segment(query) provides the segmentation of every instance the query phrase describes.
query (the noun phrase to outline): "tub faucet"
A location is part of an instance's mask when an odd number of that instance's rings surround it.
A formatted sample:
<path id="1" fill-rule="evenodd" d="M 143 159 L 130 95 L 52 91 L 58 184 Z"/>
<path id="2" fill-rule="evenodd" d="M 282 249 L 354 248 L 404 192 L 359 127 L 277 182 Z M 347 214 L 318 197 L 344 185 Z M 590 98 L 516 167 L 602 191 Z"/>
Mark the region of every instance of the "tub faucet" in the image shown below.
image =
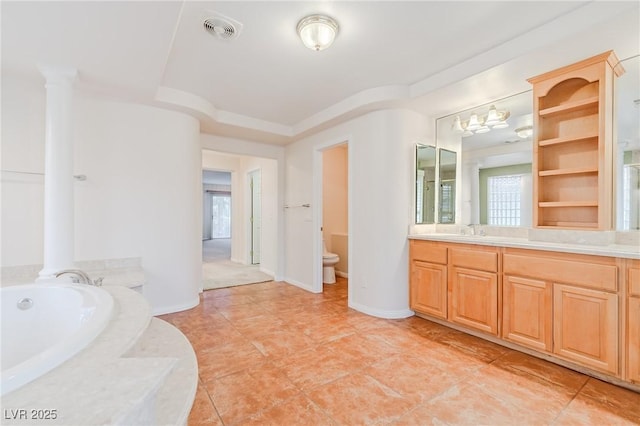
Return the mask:
<path id="1" fill-rule="evenodd" d="M 71 280 L 75 283 L 82 283 L 97 286 L 101 286 L 103 278 L 99 278 L 94 280 L 91 279 L 88 274 L 83 271 L 79 270 L 71 269 L 63 270 L 56 273 L 55 276 L 56 278 L 62 275 L 66 274 L 75 275 Z"/>

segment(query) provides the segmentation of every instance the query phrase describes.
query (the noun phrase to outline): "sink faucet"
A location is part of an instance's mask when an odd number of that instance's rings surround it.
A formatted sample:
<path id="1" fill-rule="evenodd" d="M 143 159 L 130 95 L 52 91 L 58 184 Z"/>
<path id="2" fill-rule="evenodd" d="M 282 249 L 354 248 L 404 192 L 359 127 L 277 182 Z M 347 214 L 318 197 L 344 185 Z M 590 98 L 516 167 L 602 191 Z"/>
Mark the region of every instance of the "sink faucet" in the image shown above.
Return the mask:
<path id="1" fill-rule="evenodd" d="M 474 236 L 479 235 L 479 236 L 483 236 L 485 235 L 485 231 L 481 225 L 479 224 L 469 224 L 468 226 L 470 230 L 470 235 Z"/>
<path id="2" fill-rule="evenodd" d="M 55 276 L 56 278 L 61 276 L 65 274 L 69 274 L 75 276 L 71 279 L 75 283 L 82 283 L 97 286 L 101 286 L 102 284 L 103 278 L 99 278 L 95 280 L 91 279 L 88 274 L 83 271 L 74 269 L 70 269 L 66 270 L 63 270 L 56 273 Z"/>

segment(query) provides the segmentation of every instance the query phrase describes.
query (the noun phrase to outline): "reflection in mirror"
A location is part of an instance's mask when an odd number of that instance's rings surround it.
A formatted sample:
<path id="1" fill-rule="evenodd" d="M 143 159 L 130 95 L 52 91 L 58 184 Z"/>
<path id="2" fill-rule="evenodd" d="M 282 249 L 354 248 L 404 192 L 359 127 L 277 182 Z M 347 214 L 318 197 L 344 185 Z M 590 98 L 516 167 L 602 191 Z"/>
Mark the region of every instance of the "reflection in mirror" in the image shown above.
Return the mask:
<path id="1" fill-rule="evenodd" d="M 640 93 L 640 55 L 620 61 L 626 72 L 616 80 L 615 94 L 617 127 L 616 208 L 617 215 L 616 220 L 616 229 L 623 231 L 640 229 Z"/>
<path id="2" fill-rule="evenodd" d="M 436 149 L 432 146 L 418 144 L 416 147 L 416 217 L 415 219 L 417 224 L 434 224 L 435 209 Z"/>
<path id="3" fill-rule="evenodd" d="M 532 182 L 531 175 L 533 122 L 532 109 L 532 91 L 521 93 L 440 118 L 436 122 L 437 146 L 453 149 L 457 146 L 461 153 L 460 166 L 461 170 L 458 174 L 458 220 L 460 225 L 477 224 L 485 224 L 497 226 L 514 226 L 527 227 L 531 226 L 532 205 Z"/>
<path id="4" fill-rule="evenodd" d="M 440 148 L 439 151 L 438 168 L 439 175 L 439 198 L 438 223 L 447 224 L 455 223 L 456 176 L 456 172 L 457 154 L 452 151 Z"/>

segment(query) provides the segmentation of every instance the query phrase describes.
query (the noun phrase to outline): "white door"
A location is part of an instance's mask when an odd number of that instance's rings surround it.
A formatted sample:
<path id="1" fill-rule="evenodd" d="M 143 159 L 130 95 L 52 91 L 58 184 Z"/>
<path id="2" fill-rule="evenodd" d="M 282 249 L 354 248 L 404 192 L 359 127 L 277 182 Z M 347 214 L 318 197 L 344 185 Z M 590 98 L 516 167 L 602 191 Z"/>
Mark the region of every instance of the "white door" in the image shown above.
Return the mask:
<path id="1" fill-rule="evenodd" d="M 252 264 L 260 264 L 260 246 L 261 224 L 261 173 L 259 169 L 249 174 L 251 201 L 251 215 L 250 219 L 251 233 L 251 250 L 250 255 Z"/>

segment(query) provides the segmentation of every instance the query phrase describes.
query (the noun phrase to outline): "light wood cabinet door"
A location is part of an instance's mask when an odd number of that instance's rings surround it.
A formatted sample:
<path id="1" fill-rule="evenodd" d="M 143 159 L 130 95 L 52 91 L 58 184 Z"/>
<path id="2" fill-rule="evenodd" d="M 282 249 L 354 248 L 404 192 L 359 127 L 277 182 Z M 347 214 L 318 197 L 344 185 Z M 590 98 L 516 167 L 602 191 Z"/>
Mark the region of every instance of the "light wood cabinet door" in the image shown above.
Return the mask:
<path id="1" fill-rule="evenodd" d="M 552 352 L 552 296 L 552 284 L 548 281 L 505 275 L 503 279 L 503 338 L 541 351 Z"/>
<path id="2" fill-rule="evenodd" d="M 628 301 L 628 379 L 636 383 L 640 383 L 640 298 L 630 297 Z"/>
<path id="3" fill-rule="evenodd" d="M 498 281 L 497 274 L 488 272 L 456 267 L 450 267 L 449 286 L 449 320 L 494 335 L 498 335 Z"/>
<path id="4" fill-rule="evenodd" d="M 554 348 L 553 352 L 560 356 L 598 370 L 619 376 L 618 349 L 618 298 L 617 294 L 559 284 L 554 284 Z"/>
<path id="5" fill-rule="evenodd" d="M 411 308 L 415 311 L 446 319 L 447 315 L 447 266 L 414 260 L 411 264 L 411 281 L 410 294 Z"/>
<path id="6" fill-rule="evenodd" d="M 628 292 L 628 306 L 626 322 L 627 326 L 627 343 L 626 347 L 627 353 L 627 380 L 640 384 L 640 260 L 628 260 L 628 264 L 626 277 Z"/>

